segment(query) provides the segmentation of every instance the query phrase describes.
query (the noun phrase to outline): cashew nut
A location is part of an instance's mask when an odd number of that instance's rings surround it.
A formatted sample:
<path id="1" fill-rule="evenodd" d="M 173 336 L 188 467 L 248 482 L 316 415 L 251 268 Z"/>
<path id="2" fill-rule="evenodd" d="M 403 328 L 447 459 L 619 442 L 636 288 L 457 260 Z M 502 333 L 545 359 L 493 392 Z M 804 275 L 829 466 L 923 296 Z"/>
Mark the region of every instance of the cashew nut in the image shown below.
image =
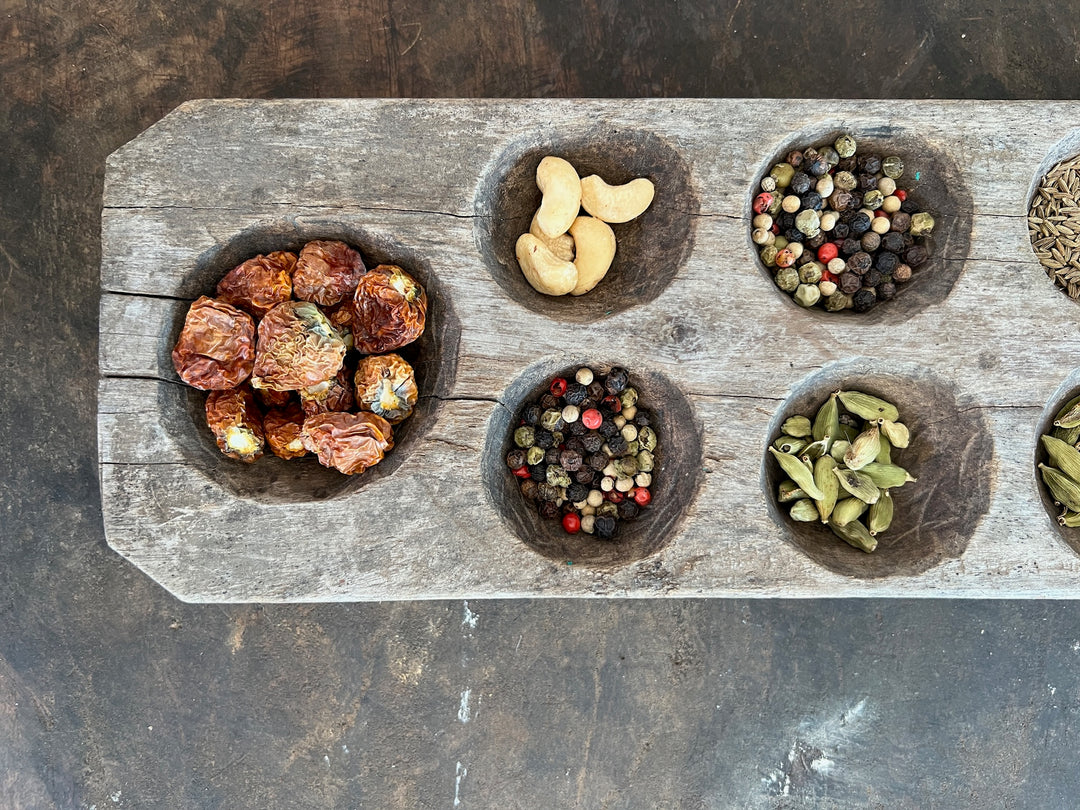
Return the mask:
<path id="1" fill-rule="evenodd" d="M 536 183 L 543 195 L 542 201 L 536 216 L 537 226 L 550 240 L 567 232 L 580 210 L 582 189 L 580 179 L 576 171 L 568 161 L 554 156 L 547 156 L 540 161 L 536 173 Z"/>
<path id="2" fill-rule="evenodd" d="M 527 280 L 538 292 L 548 295 L 564 295 L 575 288 L 578 278 L 578 271 L 573 262 L 565 261 L 558 258 L 535 236 L 527 233 L 520 236 L 516 244 L 516 255 L 520 266 Z"/>
<path id="3" fill-rule="evenodd" d="M 646 178 L 638 178 L 620 186 L 610 186 L 596 174 L 581 179 L 581 205 L 589 214 L 608 223 L 622 223 L 632 220 L 646 210 L 652 202 L 655 191 L 653 183 Z"/>
<path id="4" fill-rule="evenodd" d="M 533 216 L 529 231 L 548 247 L 557 258 L 567 261 L 573 261 L 575 256 L 575 249 L 574 240 L 570 233 L 565 233 L 554 238 L 547 237 L 537 224 L 537 215 Z"/>
<path id="5" fill-rule="evenodd" d="M 576 249 L 576 257 L 574 261 L 578 275 L 577 284 L 570 292 L 576 296 L 589 292 L 601 281 L 609 269 L 616 251 L 616 241 L 614 232 L 605 222 L 590 216 L 578 216 L 570 227 L 570 233 L 573 238 Z"/>

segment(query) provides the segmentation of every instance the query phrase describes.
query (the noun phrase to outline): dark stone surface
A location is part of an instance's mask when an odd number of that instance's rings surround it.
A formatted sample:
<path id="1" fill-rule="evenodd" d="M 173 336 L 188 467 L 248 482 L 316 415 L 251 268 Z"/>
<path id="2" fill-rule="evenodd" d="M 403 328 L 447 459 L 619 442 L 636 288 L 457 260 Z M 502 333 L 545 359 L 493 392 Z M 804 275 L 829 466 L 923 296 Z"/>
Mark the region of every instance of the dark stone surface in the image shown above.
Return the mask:
<path id="1" fill-rule="evenodd" d="M 281 2 L 106 0 L 71 4 L 2 3 L 0 16 L 0 430 L 0 807 L 6 808 L 490 808 L 530 808 L 1073 807 L 1079 790 L 1080 603 L 937 601 L 510 601 L 265 607 L 181 605 L 107 548 L 101 533 L 95 438 L 100 200 L 105 156 L 185 99 L 206 96 L 498 95 L 1058 98 L 1076 95 L 1078 17 L 1059 4 L 1031 3 L 1005 8 L 989 2 L 833 3 L 542 3 L 531 13 L 508 1 L 449 3 L 427 13 L 401 3 L 295 5 Z"/>

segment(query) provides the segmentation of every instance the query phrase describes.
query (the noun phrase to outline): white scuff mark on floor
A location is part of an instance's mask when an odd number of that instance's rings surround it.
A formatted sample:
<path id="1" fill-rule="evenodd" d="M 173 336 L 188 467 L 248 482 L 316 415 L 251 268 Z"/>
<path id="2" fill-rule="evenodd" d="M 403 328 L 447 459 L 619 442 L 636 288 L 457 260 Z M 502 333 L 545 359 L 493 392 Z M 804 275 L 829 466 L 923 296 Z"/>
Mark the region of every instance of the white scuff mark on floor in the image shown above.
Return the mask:
<path id="1" fill-rule="evenodd" d="M 822 780 L 843 781 L 843 777 L 839 770 L 845 749 L 855 745 L 872 720 L 872 714 L 867 697 L 844 710 L 828 712 L 824 717 L 804 718 L 796 729 L 786 760 L 777 768 L 769 770 L 760 782 L 768 796 L 817 795 L 818 788 L 825 789 Z"/>
<path id="2" fill-rule="evenodd" d="M 114 793 L 110 794 L 110 800 L 115 804 L 119 803 L 121 798 L 122 792 L 121 790 L 118 790 Z"/>
<path id="3" fill-rule="evenodd" d="M 476 628 L 478 620 L 478 615 L 472 612 L 469 607 L 468 601 L 464 599 L 463 606 L 463 614 L 462 625 L 474 629 Z"/>
<path id="4" fill-rule="evenodd" d="M 456 762 L 455 777 L 455 788 L 453 804 L 454 807 L 458 807 L 461 803 L 460 798 L 460 791 L 462 780 L 467 776 L 467 768 L 464 767 L 460 761 Z"/>
<path id="5" fill-rule="evenodd" d="M 324 755 L 324 761 L 326 765 L 327 768 L 330 769 L 331 765 L 330 759 L 328 755 Z"/>
<path id="6" fill-rule="evenodd" d="M 342 743 L 341 748 L 343 753 L 347 754 L 351 753 L 350 752 L 347 745 Z"/>
<path id="7" fill-rule="evenodd" d="M 1080 652 L 1080 641 L 1074 641 L 1071 648 L 1073 652 Z"/>
<path id="8" fill-rule="evenodd" d="M 466 688 L 461 694 L 458 715 L 459 722 L 468 723 L 471 719 L 471 710 L 469 705 L 471 694 L 471 688 Z"/>

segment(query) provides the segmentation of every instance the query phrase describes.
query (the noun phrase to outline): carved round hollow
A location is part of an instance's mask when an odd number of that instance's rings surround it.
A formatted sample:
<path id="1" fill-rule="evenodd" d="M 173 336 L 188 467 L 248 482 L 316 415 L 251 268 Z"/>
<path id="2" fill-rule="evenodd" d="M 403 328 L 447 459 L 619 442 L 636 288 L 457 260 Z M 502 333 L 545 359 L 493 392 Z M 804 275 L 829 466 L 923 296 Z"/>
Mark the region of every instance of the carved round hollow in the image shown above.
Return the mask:
<path id="1" fill-rule="evenodd" d="M 600 126 L 579 134 L 536 132 L 515 142 L 496 158 L 477 187 L 476 204 L 476 244 L 497 285 L 514 301 L 533 311 L 563 322 L 590 323 L 655 299 L 666 289 L 692 250 L 699 201 L 687 163 L 668 142 L 649 132 Z M 580 296 L 550 296 L 539 293 L 526 281 L 515 256 L 515 245 L 520 235 L 526 233 L 543 197 L 536 184 L 536 166 L 549 154 L 567 159 L 582 177 L 595 174 L 615 186 L 643 176 L 655 184 L 655 198 L 647 210 L 631 222 L 611 225 L 616 237 L 616 253 L 608 273 L 592 291 Z"/>
<path id="2" fill-rule="evenodd" d="M 859 390 L 896 404 L 902 422 L 910 428 L 912 439 L 909 448 L 894 450 L 893 459 L 919 480 L 891 490 L 896 509 L 892 527 L 877 536 L 878 546 L 871 554 L 851 547 L 820 522 L 803 523 L 792 520 L 786 504 L 777 504 L 777 486 L 787 478 L 772 454 L 765 451 L 762 479 L 769 511 L 775 521 L 787 529 L 787 538 L 815 562 L 838 574 L 867 579 L 921 574 L 949 559 L 959 558 L 965 551 L 976 526 L 989 507 L 993 442 L 980 409 L 959 407 L 955 390 L 924 369 L 887 364 L 894 370 L 884 371 L 882 361 L 858 359 L 829 366 L 799 383 L 769 424 L 768 444 L 781 435 L 780 425 L 790 416 L 805 415 L 812 419 L 821 405 L 837 390 Z"/>
<path id="3" fill-rule="evenodd" d="M 630 384 L 639 391 L 641 405 L 656 416 L 653 427 L 657 431 L 658 447 L 652 487 L 653 502 L 633 521 L 621 521 L 616 539 L 607 542 L 587 533 L 567 534 L 558 521 L 541 519 L 536 508 L 521 495 L 518 483 L 504 461 L 512 446 L 512 433 L 520 421 L 522 408 L 545 392 L 555 375 L 570 379 L 583 364 L 601 372 L 621 363 L 600 363 L 583 359 L 568 366 L 566 357 L 535 363 L 507 388 L 503 398 L 509 408 L 498 407 L 490 423 L 484 450 L 482 471 L 485 489 L 491 502 L 518 539 L 535 552 L 555 561 L 602 567 L 615 567 L 632 563 L 657 553 L 671 542 L 700 487 L 703 453 L 702 428 L 688 399 L 666 376 L 655 372 L 634 373 L 631 367 Z"/>
<path id="4" fill-rule="evenodd" d="M 947 298 L 963 270 L 970 246 L 972 200 L 969 188 L 958 164 L 942 147 L 905 128 L 896 126 L 842 126 L 838 123 L 832 126 L 819 124 L 796 133 L 771 158 L 761 165 L 747 196 L 744 214 L 746 243 L 759 270 L 767 276 L 775 294 L 785 305 L 818 319 L 849 318 L 868 324 L 893 324 L 902 322 Z M 831 144 L 844 133 L 854 136 L 858 146 L 857 155 L 875 153 L 882 156 L 897 155 L 904 161 L 905 169 L 898 183 L 920 206 L 919 210 L 931 213 L 935 221 L 934 233 L 923 241 L 930 254 L 929 260 L 915 270 L 910 281 L 898 284 L 895 298 L 876 305 L 866 313 L 855 313 L 852 309 L 829 313 L 820 307 L 803 308 L 773 282 L 774 271 L 764 265 L 759 256 L 760 248 L 751 240 L 749 224 L 754 215 L 752 209 L 753 198 L 760 192 L 760 182 L 777 162 L 782 162 L 790 151 L 811 146 L 818 148 Z"/>
<path id="5" fill-rule="evenodd" d="M 1032 178 L 1028 191 L 1024 213 L 1025 218 L 1029 215 L 1036 194 L 1046 174 L 1057 164 L 1080 155 L 1080 127 L 1072 130 L 1047 153 Z M 1028 243 L 1042 276 L 1062 294 L 1069 297 L 1066 289 L 1056 283 L 1050 276 L 1046 268 L 1035 253 L 1030 241 Z M 1075 299 L 1069 299 L 1080 304 L 1080 298 Z"/>
<path id="6" fill-rule="evenodd" d="M 425 286 L 429 304 L 424 335 L 398 352 L 413 366 L 419 391 L 418 403 L 410 417 L 394 427 L 394 446 L 381 462 L 359 475 L 349 476 L 322 466 L 312 454 L 288 461 L 276 457 L 267 448 L 265 456 L 250 464 L 229 459 L 219 451 L 205 421 L 206 392 L 181 384 L 161 386 L 160 409 L 164 425 L 185 453 L 187 462 L 235 496 L 268 503 L 318 500 L 338 496 L 393 473 L 408 455 L 411 447 L 436 421 L 441 399 L 451 391 L 456 371 L 460 330 L 446 291 L 423 258 L 392 241 L 337 221 L 305 218 L 292 218 L 250 227 L 226 243 L 202 256 L 179 292 L 186 297 L 214 296 L 217 282 L 235 266 L 249 258 L 281 249 L 298 252 L 306 242 L 322 239 L 340 239 L 360 251 L 368 269 L 383 262 L 399 265 Z M 159 348 L 159 365 L 175 378 L 170 354 L 183 326 L 187 305 L 178 307 L 174 321 L 163 325 Z"/>
<path id="7" fill-rule="evenodd" d="M 1063 508 L 1057 505 L 1042 479 L 1038 464 L 1051 464 L 1041 440 L 1041 435 L 1052 432 L 1055 416 L 1068 401 L 1080 395 L 1080 368 L 1069 376 L 1051 398 L 1041 417 L 1034 440 L 1035 448 L 1035 464 L 1034 471 L 1035 485 L 1054 530 L 1064 543 L 1080 555 L 1080 528 L 1072 528 L 1061 526 L 1056 518 L 1063 513 Z"/>

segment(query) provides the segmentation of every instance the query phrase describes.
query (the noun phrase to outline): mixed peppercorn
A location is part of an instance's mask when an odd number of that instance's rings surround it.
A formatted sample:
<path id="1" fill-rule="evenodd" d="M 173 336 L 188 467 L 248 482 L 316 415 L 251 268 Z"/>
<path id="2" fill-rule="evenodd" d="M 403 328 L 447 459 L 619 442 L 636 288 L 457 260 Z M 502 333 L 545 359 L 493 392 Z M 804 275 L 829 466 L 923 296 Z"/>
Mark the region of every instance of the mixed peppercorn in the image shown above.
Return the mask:
<path id="1" fill-rule="evenodd" d="M 625 369 L 616 367 L 602 375 L 589 367 L 580 367 L 571 378 L 552 378 L 545 394 L 526 404 L 511 437 L 512 448 L 506 456 L 506 464 L 518 479 L 521 493 L 545 519 L 559 520 L 566 533 L 586 532 L 606 541 L 616 536 L 620 522 L 635 519 L 652 501 L 652 477 L 658 451 L 658 440 L 651 413 L 639 403 L 639 396 Z"/>
<path id="2" fill-rule="evenodd" d="M 895 296 L 898 285 L 910 280 L 913 271 L 930 259 L 926 239 L 932 232 L 935 223 L 897 183 L 905 171 L 900 157 L 858 153 L 855 139 L 844 133 L 831 145 L 792 151 L 761 180 L 760 191 L 753 200 L 752 241 L 760 247 L 760 258 L 773 274 L 776 285 L 803 307 L 819 306 L 832 313 L 848 309 L 863 313 Z"/>
<path id="3" fill-rule="evenodd" d="M 206 420 L 223 455 L 249 463 L 261 458 L 267 445 L 272 453 L 286 460 L 315 453 L 321 464 L 347 474 L 363 473 L 394 446 L 393 427 L 410 415 L 419 396 L 413 368 L 394 351 L 415 341 L 424 331 L 428 302 L 423 287 L 397 265 L 381 265 L 368 272 L 359 252 L 342 242 L 323 240 L 306 243 L 298 255 L 284 250 L 251 258 L 229 271 L 217 285 L 216 298 L 203 296 L 191 305 L 171 359 L 183 382 L 208 392 Z"/>

